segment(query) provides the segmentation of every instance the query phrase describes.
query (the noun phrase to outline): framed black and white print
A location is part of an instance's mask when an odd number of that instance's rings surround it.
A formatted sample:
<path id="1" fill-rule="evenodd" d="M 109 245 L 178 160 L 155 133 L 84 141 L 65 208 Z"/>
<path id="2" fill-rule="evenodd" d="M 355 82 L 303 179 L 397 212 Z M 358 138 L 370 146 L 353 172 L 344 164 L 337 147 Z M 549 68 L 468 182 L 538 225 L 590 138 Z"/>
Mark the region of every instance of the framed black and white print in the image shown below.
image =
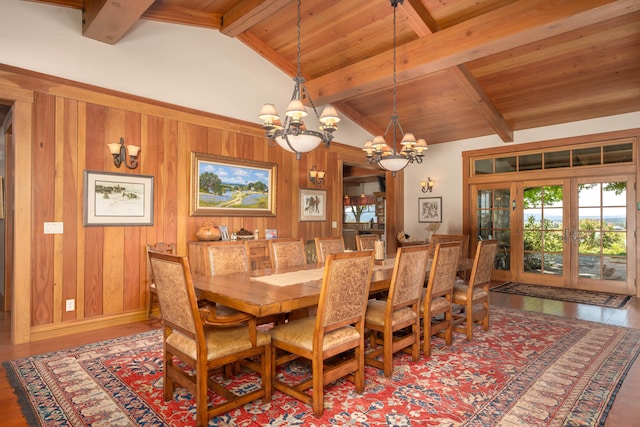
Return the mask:
<path id="1" fill-rule="evenodd" d="M 418 209 L 418 217 L 420 223 L 442 223 L 442 197 L 428 197 L 426 198 L 419 198 Z"/>
<path id="2" fill-rule="evenodd" d="M 153 225 L 154 176 L 115 173 L 84 170 L 83 226 L 111 226 L 134 225 Z"/>

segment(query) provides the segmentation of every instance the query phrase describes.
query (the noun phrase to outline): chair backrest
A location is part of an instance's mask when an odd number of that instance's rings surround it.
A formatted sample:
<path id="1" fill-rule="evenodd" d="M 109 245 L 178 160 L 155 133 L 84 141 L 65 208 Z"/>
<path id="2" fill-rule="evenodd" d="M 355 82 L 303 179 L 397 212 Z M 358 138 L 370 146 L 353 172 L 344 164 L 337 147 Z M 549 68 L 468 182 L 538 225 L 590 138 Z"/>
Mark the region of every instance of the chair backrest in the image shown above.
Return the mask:
<path id="1" fill-rule="evenodd" d="M 435 250 L 435 246 L 439 243 L 445 243 L 457 241 L 463 242 L 462 243 L 460 258 L 461 261 L 465 259 L 468 255 L 469 241 L 469 235 L 438 234 L 433 234 L 430 239 L 431 247 L 431 255 L 433 255 Z"/>
<path id="2" fill-rule="evenodd" d="M 396 258 L 387 300 L 387 312 L 390 313 L 396 308 L 403 307 L 414 303 L 418 303 L 425 282 L 429 256 L 429 247 L 425 245 L 423 246 L 402 247 L 397 249 Z"/>
<path id="3" fill-rule="evenodd" d="M 228 242 L 217 242 L 216 244 L 208 245 L 207 250 L 206 270 L 211 276 L 250 271 L 249 252 L 246 242 L 230 241 Z"/>
<path id="4" fill-rule="evenodd" d="M 344 240 L 343 237 L 316 237 L 315 239 L 317 256 L 318 262 L 324 263 L 326 259 L 327 255 L 332 254 L 339 253 L 343 253 L 345 250 Z"/>
<path id="5" fill-rule="evenodd" d="M 429 277 L 427 286 L 426 299 L 430 300 L 433 298 L 449 294 L 451 293 L 453 289 L 459 261 L 461 246 L 459 242 L 450 242 L 448 243 L 441 243 L 437 244 L 434 253 Z"/>
<path id="6" fill-rule="evenodd" d="M 379 236 L 376 234 L 367 234 L 363 235 L 356 235 L 356 247 L 358 251 L 373 250 L 374 248 L 374 243 L 379 240 Z"/>
<path id="7" fill-rule="evenodd" d="M 164 253 L 175 254 L 175 244 L 171 243 L 172 244 L 167 244 L 163 242 L 159 242 L 154 245 L 146 244 L 147 264 L 147 280 L 149 285 L 154 284 L 154 278 L 152 270 L 149 259 L 149 253 L 153 252 L 158 253 Z"/>
<path id="8" fill-rule="evenodd" d="M 469 281 L 470 288 L 474 286 L 482 285 L 491 281 L 491 276 L 494 266 L 497 249 L 497 240 L 483 240 L 478 242 Z"/>
<path id="9" fill-rule="evenodd" d="M 271 261 L 273 268 L 298 266 L 306 264 L 306 255 L 303 240 L 285 240 L 275 239 L 269 241 Z"/>
<path id="10" fill-rule="evenodd" d="M 154 252 L 149 252 L 149 258 L 156 284 L 162 319 L 165 326 L 177 330 L 195 340 L 202 342 L 204 335 L 193 284 L 187 258 L 170 254 Z"/>
<path id="11" fill-rule="evenodd" d="M 368 251 L 329 254 L 325 263 L 324 272 L 317 311 L 316 326 L 315 332 L 321 334 L 345 326 L 360 322 L 363 329 L 366 304 L 368 299 L 371 276 L 373 268 L 373 251 Z"/>

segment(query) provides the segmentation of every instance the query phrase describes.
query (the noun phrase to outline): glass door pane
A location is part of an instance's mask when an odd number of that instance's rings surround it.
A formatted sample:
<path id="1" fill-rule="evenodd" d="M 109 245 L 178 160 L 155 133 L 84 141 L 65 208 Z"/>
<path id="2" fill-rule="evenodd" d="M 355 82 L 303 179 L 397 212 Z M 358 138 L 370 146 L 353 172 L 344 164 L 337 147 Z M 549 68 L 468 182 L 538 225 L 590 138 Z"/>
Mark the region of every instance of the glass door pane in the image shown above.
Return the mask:
<path id="1" fill-rule="evenodd" d="M 581 281 L 596 281 L 600 280 L 626 282 L 628 277 L 627 236 L 628 229 L 627 210 L 627 181 L 601 181 L 578 184 L 578 217 L 577 230 L 572 231 L 572 238 L 578 241 L 578 276 Z"/>
<path id="2" fill-rule="evenodd" d="M 564 185 L 541 185 L 539 186 L 527 186 L 522 188 L 523 200 L 523 210 L 522 273 L 528 274 L 554 276 L 563 277 L 565 273 L 564 262 L 563 220 L 564 216 Z"/>
<path id="3" fill-rule="evenodd" d="M 511 208 L 511 190 L 507 188 L 488 189 L 478 189 L 476 201 L 476 227 L 475 234 L 478 240 L 485 240 L 494 239 L 498 241 L 498 247 L 495 262 L 495 270 L 511 270 Z"/>

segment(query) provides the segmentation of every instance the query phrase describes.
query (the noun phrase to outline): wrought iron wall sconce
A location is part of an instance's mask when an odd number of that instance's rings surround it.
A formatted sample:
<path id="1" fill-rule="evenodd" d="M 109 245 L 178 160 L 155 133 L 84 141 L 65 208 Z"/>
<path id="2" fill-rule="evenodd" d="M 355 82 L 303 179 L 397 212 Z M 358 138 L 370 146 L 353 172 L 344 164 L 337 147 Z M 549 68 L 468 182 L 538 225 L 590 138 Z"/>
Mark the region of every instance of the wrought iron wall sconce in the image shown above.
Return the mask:
<path id="1" fill-rule="evenodd" d="M 115 166 L 119 168 L 123 164 L 130 169 L 134 169 L 138 166 L 137 158 L 141 147 L 133 145 L 128 145 L 125 150 L 124 139 L 122 136 L 119 143 L 109 143 L 108 145 L 110 152 L 113 156 Z M 129 160 L 127 163 L 127 151 L 129 156 Z"/>
<path id="2" fill-rule="evenodd" d="M 309 181 L 314 184 L 318 185 L 322 185 L 324 183 L 325 171 L 317 170 L 315 165 L 314 165 L 309 172 Z"/>
<path id="3" fill-rule="evenodd" d="M 434 186 L 434 181 L 432 181 L 430 177 L 425 181 L 421 181 L 420 183 L 421 187 L 421 190 L 423 193 L 432 192 L 432 190 Z"/>

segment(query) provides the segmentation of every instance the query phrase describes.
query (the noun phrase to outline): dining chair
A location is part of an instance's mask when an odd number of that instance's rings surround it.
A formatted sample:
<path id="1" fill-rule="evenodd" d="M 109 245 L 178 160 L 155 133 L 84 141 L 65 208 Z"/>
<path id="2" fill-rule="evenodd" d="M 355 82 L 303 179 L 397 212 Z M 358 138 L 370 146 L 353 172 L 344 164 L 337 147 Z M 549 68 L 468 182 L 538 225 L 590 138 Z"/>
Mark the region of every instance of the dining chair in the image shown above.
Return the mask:
<path id="1" fill-rule="evenodd" d="M 151 316 L 154 304 L 158 303 L 158 297 L 155 283 L 149 259 L 149 253 L 152 252 L 166 253 L 175 254 L 175 244 L 171 243 L 167 244 L 163 242 L 159 242 L 154 245 L 146 244 L 147 268 L 147 287 L 148 291 L 147 304 L 147 319 L 151 318 Z"/>
<path id="2" fill-rule="evenodd" d="M 469 240 L 469 235 L 443 234 L 433 234 L 430 239 L 431 245 L 431 251 L 430 255 L 433 256 L 433 252 L 436 244 L 441 243 L 453 242 L 457 241 L 461 242 L 460 263 L 464 262 L 468 256 Z M 468 280 L 468 271 L 469 270 L 465 269 L 458 272 L 458 276 L 463 280 Z"/>
<path id="3" fill-rule="evenodd" d="M 465 333 L 468 341 L 473 338 L 473 329 L 474 323 L 479 323 L 486 332 L 489 328 L 489 287 L 491 280 L 491 275 L 493 270 L 497 248 L 497 240 L 481 240 L 478 243 L 468 283 L 456 283 L 454 287 L 453 298 L 453 303 L 463 306 L 463 312 L 454 316 L 454 330 Z"/>
<path id="4" fill-rule="evenodd" d="M 294 320 L 274 327 L 271 331 L 272 347 L 272 379 L 274 388 L 311 406 L 314 414 L 318 417 L 322 415 L 324 408 L 324 386 L 346 376 L 354 383 L 356 392 L 361 394 L 364 390 L 364 350 L 364 319 L 373 265 L 372 251 L 365 252 L 348 252 L 328 255 L 325 265 L 316 316 Z M 294 384 L 277 374 L 277 367 L 300 358 L 311 362 L 311 378 L 307 376 Z"/>
<path id="5" fill-rule="evenodd" d="M 278 239 L 269 241 L 271 261 L 273 268 L 302 266 L 306 264 L 306 254 L 304 246 L 304 242 L 302 239 L 298 240 L 290 239 L 288 240 Z M 307 317 L 309 314 L 309 308 L 305 308 L 292 311 L 285 314 L 284 318 L 276 318 L 275 322 L 283 322 L 287 320 L 293 320 L 302 317 Z"/>
<path id="6" fill-rule="evenodd" d="M 225 242 L 216 242 L 216 244 L 207 246 L 205 257 L 205 270 L 208 274 L 214 276 L 242 272 L 246 272 L 250 271 L 250 260 L 249 249 L 245 241 L 227 241 Z"/>
<path id="7" fill-rule="evenodd" d="M 394 267 L 388 294 L 386 300 L 370 299 L 367 304 L 365 320 L 365 329 L 369 330 L 369 338 L 371 350 L 365 355 L 365 363 L 383 370 L 385 377 L 391 377 L 393 372 L 393 354 L 399 351 L 410 348 L 413 361 L 418 361 L 420 354 L 420 300 L 425 279 L 430 249 L 426 246 L 398 247 Z"/>
<path id="8" fill-rule="evenodd" d="M 453 333 L 452 297 L 461 247 L 460 242 L 437 243 L 436 245 L 426 289 L 423 289 L 421 309 L 421 315 L 423 322 L 423 353 L 425 357 L 431 357 L 431 337 L 436 334 L 444 336 L 446 345 L 451 345 Z"/>
<path id="9" fill-rule="evenodd" d="M 430 254 L 432 257 L 435 250 L 435 246 L 439 243 L 446 243 L 454 241 L 458 241 L 462 242 L 460 257 L 461 261 L 465 259 L 468 255 L 469 241 L 469 235 L 442 234 L 434 234 L 430 236 L 431 250 Z"/>
<path id="10" fill-rule="evenodd" d="M 317 258 L 318 262 L 324 263 L 327 255 L 332 254 L 345 252 L 345 247 L 344 240 L 342 236 L 338 237 L 315 237 L 316 248 Z"/>
<path id="11" fill-rule="evenodd" d="M 205 263 L 208 273 L 213 276 L 244 272 L 250 272 L 250 254 L 247 242 L 237 241 L 226 241 L 224 242 L 218 242 L 214 245 L 208 245 L 207 250 Z M 212 303 L 208 301 L 201 301 L 201 307 L 206 305 L 211 315 L 219 318 L 228 317 L 235 319 L 239 316 L 238 311 L 223 305 Z M 258 324 L 265 324 L 284 320 L 284 316 L 269 316 L 258 319 Z"/>
<path id="12" fill-rule="evenodd" d="M 362 235 L 356 235 L 356 247 L 358 251 L 370 250 L 374 250 L 374 243 L 379 240 L 379 236 L 376 234 L 366 234 Z"/>
<path id="13" fill-rule="evenodd" d="M 275 239 L 269 241 L 271 261 L 273 268 L 300 266 L 306 264 L 306 255 L 304 247 L 304 241 L 301 239 L 295 239 L 287 240 Z"/>
<path id="14" fill-rule="evenodd" d="M 163 401 L 171 401 L 176 384 L 185 388 L 195 397 L 196 411 L 196 426 L 201 427 L 207 426 L 209 419 L 250 402 L 261 398 L 265 403 L 270 402 L 272 393 L 271 374 L 271 359 L 272 353 L 269 334 L 255 330 L 255 321 L 241 323 L 218 325 L 210 322 L 200 314 L 187 258 L 170 254 L 151 252 L 149 256 L 156 283 L 161 310 L 163 329 Z M 238 362 L 261 375 L 261 385 L 258 389 L 246 387 L 239 395 L 230 388 L 225 388 L 226 381 L 219 381 L 212 371 Z M 217 394 L 216 400 L 209 402 L 208 393 L 209 389 Z M 180 363 L 174 363 L 174 358 L 178 359 Z"/>

